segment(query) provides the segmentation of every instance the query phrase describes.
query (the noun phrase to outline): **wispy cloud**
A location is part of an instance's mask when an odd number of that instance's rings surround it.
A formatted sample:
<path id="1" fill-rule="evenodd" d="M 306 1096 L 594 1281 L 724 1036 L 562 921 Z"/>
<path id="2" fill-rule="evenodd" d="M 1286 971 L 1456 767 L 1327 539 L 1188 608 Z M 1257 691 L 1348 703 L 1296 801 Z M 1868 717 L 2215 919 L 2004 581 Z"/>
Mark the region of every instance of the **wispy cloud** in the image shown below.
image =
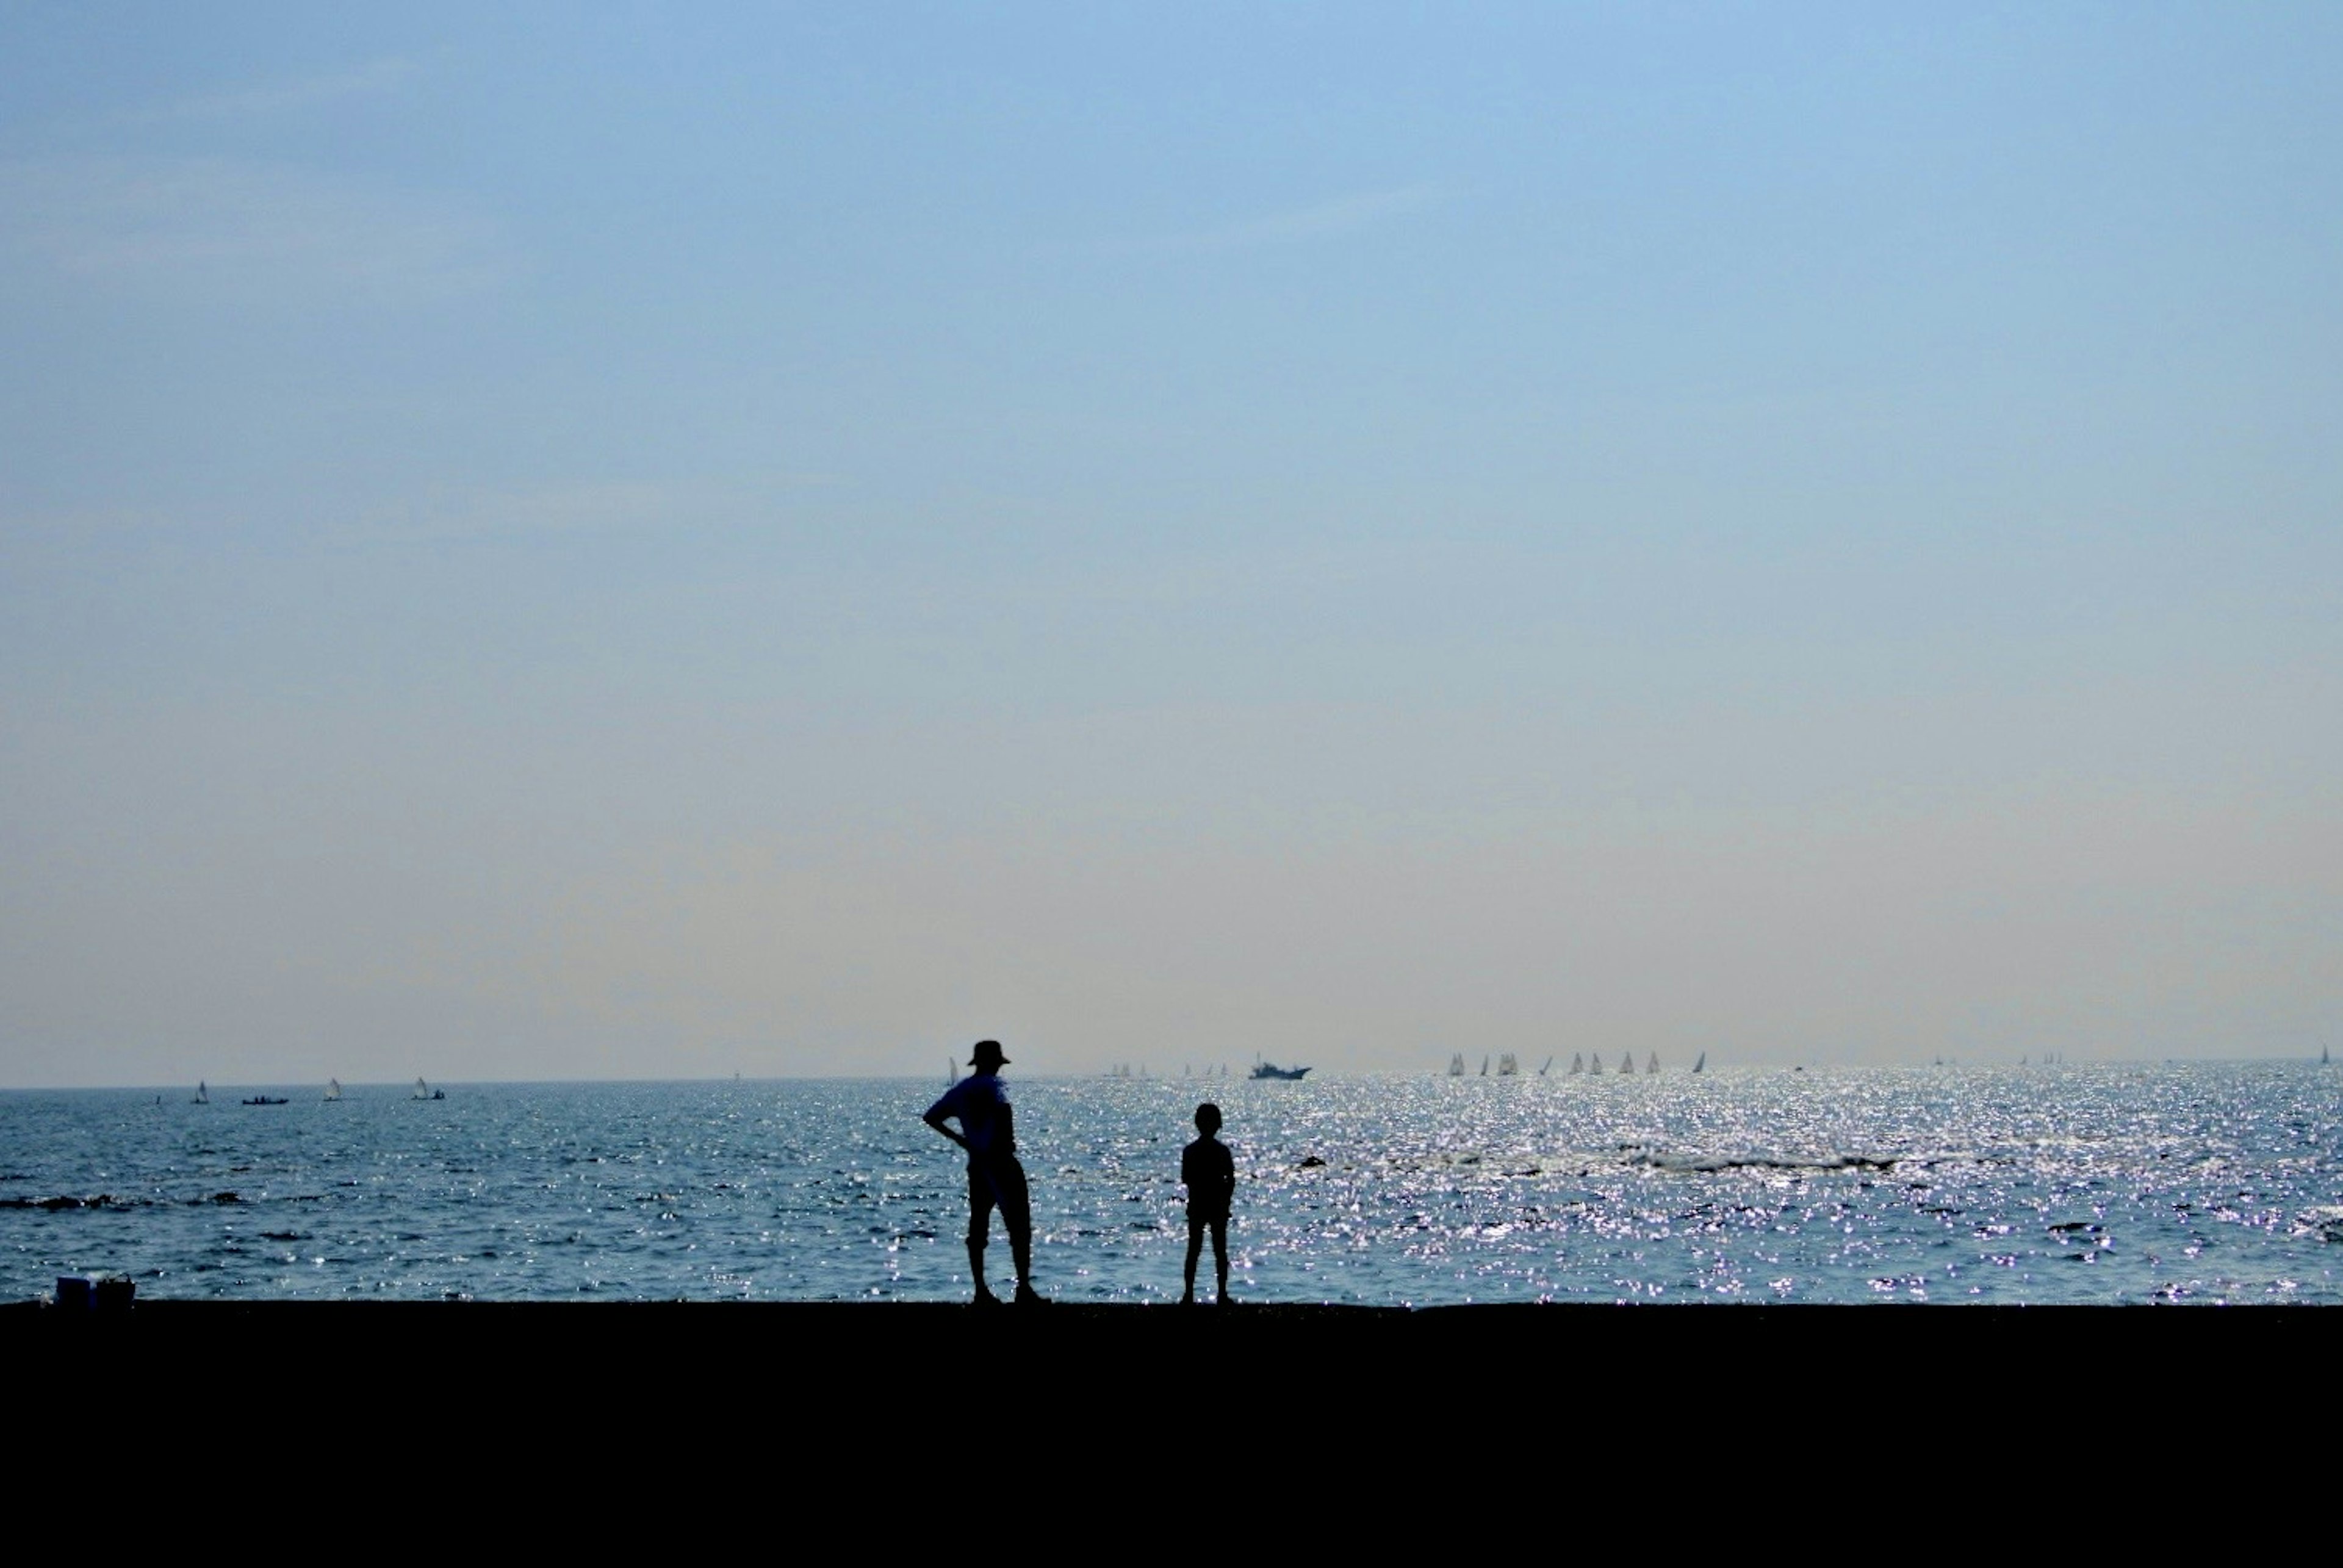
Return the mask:
<path id="1" fill-rule="evenodd" d="M 543 535 L 654 526 L 694 510 L 698 496 L 672 486 L 628 482 L 560 484 L 430 498 L 404 504 L 367 519 L 332 530 L 333 538 L 344 544 L 416 544 L 497 536 Z"/>
<path id="2" fill-rule="evenodd" d="M 518 256 L 500 226 L 483 214 L 436 196 L 387 190 L 292 166 L 232 160 L 75 156 L 0 162 L 0 256 L 27 256 L 71 277 L 117 285 L 299 297 L 303 290 L 323 291 L 338 299 L 464 293 L 504 281 L 518 271 Z"/>
<path id="3" fill-rule="evenodd" d="M 1343 196 L 1240 221 L 1110 244 L 1103 248 L 1114 254 L 1228 252 L 1298 244 L 1372 228 L 1423 210 L 1441 199 L 1443 193 L 1436 186 L 1421 184 Z"/>
<path id="4" fill-rule="evenodd" d="M 689 478 L 653 482 L 620 481 L 565 482 L 407 499 L 328 531 L 334 543 L 353 546 L 430 544 L 476 538 L 560 536 L 623 530 L 694 528 L 769 517 L 781 493 L 835 484 L 835 477 L 808 473 L 764 475 L 750 480 Z"/>
<path id="5" fill-rule="evenodd" d="M 402 58 L 382 58 L 347 70 L 188 96 L 121 115 L 112 122 L 118 125 L 145 125 L 194 120 L 226 119 L 293 112 L 346 100 L 389 94 L 415 75 L 415 66 Z"/>

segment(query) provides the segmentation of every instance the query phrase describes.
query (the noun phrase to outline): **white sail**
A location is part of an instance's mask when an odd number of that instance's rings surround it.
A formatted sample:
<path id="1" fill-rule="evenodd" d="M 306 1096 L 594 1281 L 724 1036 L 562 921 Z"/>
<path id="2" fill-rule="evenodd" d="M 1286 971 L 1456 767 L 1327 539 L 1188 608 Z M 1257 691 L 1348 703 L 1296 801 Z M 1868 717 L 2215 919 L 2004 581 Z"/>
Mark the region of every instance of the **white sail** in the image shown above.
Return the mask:
<path id="1" fill-rule="evenodd" d="M 1631 1075 L 1635 1071 L 1631 1050 L 1623 1053 L 1619 1072 Z"/>
<path id="2" fill-rule="evenodd" d="M 1466 1074 L 1466 1065 L 1463 1052 L 1453 1053 L 1447 1071 L 1449 1076 L 1463 1076 Z"/>
<path id="3" fill-rule="evenodd" d="M 429 1092 L 426 1081 L 423 1078 L 417 1077 L 411 1098 L 415 1100 L 426 1100 L 429 1098 Z"/>
<path id="4" fill-rule="evenodd" d="M 1483 1060 L 1481 1065 L 1479 1076 L 1488 1076 L 1490 1062 L 1488 1055 L 1484 1053 Z"/>
<path id="5" fill-rule="evenodd" d="M 1584 1061 L 1582 1053 L 1574 1052 L 1573 1062 L 1568 1071 L 1571 1075 L 1580 1074 L 1584 1070 Z"/>
<path id="6" fill-rule="evenodd" d="M 1647 1074 L 1656 1074 L 1660 1070 L 1655 1051 L 1649 1053 L 1645 1070 Z"/>
<path id="7" fill-rule="evenodd" d="M 947 1086 L 957 1082 L 959 1074 L 956 1058 L 948 1057 Z"/>
<path id="8" fill-rule="evenodd" d="M 330 1079 L 323 1098 L 327 1101 L 339 1101 L 342 1097 L 342 1090 L 337 1079 Z"/>
<path id="9" fill-rule="evenodd" d="M 1592 1074 L 1598 1074 L 1604 1071 L 1599 1052 L 1595 1052 L 1591 1055 L 1587 1070 Z"/>
<path id="10" fill-rule="evenodd" d="M 198 1088 L 196 1095 L 191 1102 L 202 1104 L 209 1104 L 207 1087 L 204 1081 L 199 1081 Z"/>
<path id="11" fill-rule="evenodd" d="M 1501 1055 L 1498 1061 L 1497 1076 L 1513 1076 L 1518 1074 L 1518 1062 L 1514 1053 L 1507 1052 Z"/>

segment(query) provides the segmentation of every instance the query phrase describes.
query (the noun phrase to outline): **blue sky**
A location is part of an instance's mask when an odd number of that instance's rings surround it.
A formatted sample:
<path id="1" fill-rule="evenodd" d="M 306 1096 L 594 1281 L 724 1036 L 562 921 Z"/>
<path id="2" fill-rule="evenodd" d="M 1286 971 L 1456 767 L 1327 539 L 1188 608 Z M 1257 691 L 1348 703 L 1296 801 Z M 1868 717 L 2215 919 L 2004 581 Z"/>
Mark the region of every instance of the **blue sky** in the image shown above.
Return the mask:
<path id="1" fill-rule="evenodd" d="M 991 7 L 399 8 L 14 6 L 0 29 L 0 1082 L 918 1071 L 984 1033 L 1040 1070 L 1295 1055 L 1339 1069 L 1438 1067 L 1452 1050 L 1644 1050 L 1758 1061 L 2303 1053 L 2340 1021 L 2343 492 L 2343 19 L 2330 6 Z"/>

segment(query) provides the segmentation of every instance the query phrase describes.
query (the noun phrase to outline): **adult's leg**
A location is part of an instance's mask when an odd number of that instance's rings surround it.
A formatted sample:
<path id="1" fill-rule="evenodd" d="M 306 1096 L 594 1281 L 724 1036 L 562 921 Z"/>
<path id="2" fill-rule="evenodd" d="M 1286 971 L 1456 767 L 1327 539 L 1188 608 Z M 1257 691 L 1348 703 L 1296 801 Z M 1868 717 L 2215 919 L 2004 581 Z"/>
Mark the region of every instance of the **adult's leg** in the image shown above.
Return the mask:
<path id="1" fill-rule="evenodd" d="M 990 1215 L 996 1201 L 993 1182 L 972 1163 L 969 1170 L 970 1221 L 967 1238 L 967 1248 L 974 1287 L 975 1300 L 980 1303 L 994 1299 L 985 1275 L 985 1256 Z"/>
<path id="2" fill-rule="evenodd" d="M 1021 1164 L 1011 1157 L 998 1161 L 992 1171 L 995 1192 L 1010 1238 L 1021 1299 L 1031 1295 L 1030 1195 Z"/>

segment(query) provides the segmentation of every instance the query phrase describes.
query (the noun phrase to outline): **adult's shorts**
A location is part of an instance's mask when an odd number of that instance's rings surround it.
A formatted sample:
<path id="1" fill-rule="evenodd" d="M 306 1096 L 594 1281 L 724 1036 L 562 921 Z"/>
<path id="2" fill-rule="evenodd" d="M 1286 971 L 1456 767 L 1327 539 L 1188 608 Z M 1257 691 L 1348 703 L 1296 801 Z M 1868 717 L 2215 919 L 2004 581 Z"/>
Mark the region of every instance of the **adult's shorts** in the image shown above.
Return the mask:
<path id="1" fill-rule="evenodd" d="M 987 1241 L 990 1214 L 997 1205 L 1012 1242 L 1030 1236 L 1031 1227 L 1029 1188 L 1021 1164 L 1012 1157 L 997 1157 L 970 1163 L 969 1170 L 970 1214 L 970 1244 L 981 1248 Z"/>

